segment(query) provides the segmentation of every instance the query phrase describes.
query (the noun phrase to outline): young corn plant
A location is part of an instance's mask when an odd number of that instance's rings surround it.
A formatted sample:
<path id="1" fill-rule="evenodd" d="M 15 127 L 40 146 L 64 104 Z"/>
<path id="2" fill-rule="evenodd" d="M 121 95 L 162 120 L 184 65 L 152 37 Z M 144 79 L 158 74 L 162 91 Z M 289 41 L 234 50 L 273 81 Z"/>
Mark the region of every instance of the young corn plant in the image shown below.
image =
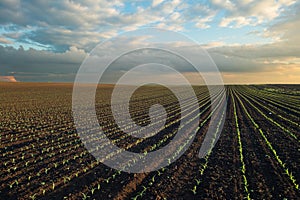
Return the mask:
<path id="1" fill-rule="evenodd" d="M 240 103 L 246 114 L 255 127 L 257 128 L 259 132 L 262 137 L 273 154 L 277 161 L 286 173 L 296 189 L 298 190 L 299 189 L 299 185 L 296 180 L 295 178 L 286 166 L 284 162 L 281 160 L 276 151 L 273 147 L 260 127 L 254 120 L 245 107 L 243 103 L 239 98 L 237 95 L 237 97 Z"/>
<path id="2" fill-rule="evenodd" d="M 250 197 L 250 193 L 248 187 L 248 183 L 246 175 L 246 166 L 244 160 L 243 152 L 243 148 L 241 138 L 240 128 L 239 128 L 237 112 L 235 101 L 233 95 L 233 93 L 231 96 L 232 98 L 234 114 L 235 122 L 236 129 L 238 138 L 239 150 L 240 160 L 242 164 L 242 174 L 244 185 L 244 189 L 246 193 L 246 197 L 248 200 L 252 199 Z"/>

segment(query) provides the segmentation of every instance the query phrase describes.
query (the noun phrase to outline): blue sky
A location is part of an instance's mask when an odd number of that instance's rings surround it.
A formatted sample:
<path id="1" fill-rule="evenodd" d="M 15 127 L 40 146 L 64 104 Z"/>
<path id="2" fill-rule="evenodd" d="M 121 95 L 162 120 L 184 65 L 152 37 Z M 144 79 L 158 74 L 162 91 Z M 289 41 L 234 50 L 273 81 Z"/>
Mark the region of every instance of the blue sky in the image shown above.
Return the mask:
<path id="1" fill-rule="evenodd" d="M 300 35 L 298 28 L 300 24 L 299 13 L 299 3 L 294 0 L 240 0 L 216 0 L 208 1 L 204 0 L 198 1 L 193 0 L 183 1 L 176 0 L 130 1 L 89 0 L 85 1 L 77 0 L 48 1 L 42 0 L 23 1 L 19 0 L 2 0 L 0 6 L 0 79 L 7 80 L 12 76 L 19 81 L 54 81 L 65 82 L 72 81 L 81 63 L 87 54 L 99 43 L 124 32 L 147 27 L 157 27 L 182 33 L 193 39 L 203 46 L 213 57 L 221 72 L 226 83 L 293 83 L 300 79 L 300 57 L 299 53 Z"/>

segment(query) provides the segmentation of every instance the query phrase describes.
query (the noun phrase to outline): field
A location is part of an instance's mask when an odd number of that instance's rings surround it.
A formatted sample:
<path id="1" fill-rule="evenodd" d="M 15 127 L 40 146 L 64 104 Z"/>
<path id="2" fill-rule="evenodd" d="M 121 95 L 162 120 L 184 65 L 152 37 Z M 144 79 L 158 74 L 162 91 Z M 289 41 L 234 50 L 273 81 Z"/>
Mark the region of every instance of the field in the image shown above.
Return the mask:
<path id="1" fill-rule="evenodd" d="M 227 111 L 221 114 L 226 118 L 220 137 L 215 146 L 205 158 L 199 159 L 198 152 L 208 128 L 212 112 L 219 112 L 218 107 L 213 111 L 210 106 L 210 99 L 206 87 L 194 87 L 199 105 L 191 104 L 187 96 L 184 108 L 189 114 L 199 108 L 200 121 L 191 120 L 185 126 L 192 129 L 196 127 L 198 131 L 192 144 L 177 161 L 157 171 L 145 173 L 127 173 L 110 168 L 98 161 L 90 154 L 82 143 L 74 125 L 72 114 L 72 84 L 24 83 L 0 83 L 0 121 L 1 143 L 0 149 L 1 161 L 0 199 L 143 199 L 299 199 L 300 169 L 300 85 L 266 85 L 226 86 L 226 91 L 220 91 L 217 98 L 227 101 Z M 146 153 L 158 149 L 167 144 L 174 136 L 179 127 L 179 120 L 185 116 L 180 114 L 178 102 L 175 97 L 168 89 L 158 86 L 144 86 L 134 93 L 130 107 L 131 116 L 137 124 L 144 126 L 150 123 L 148 112 L 150 106 L 156 103 L 161 103 L 167 111 L 167 117 L 165 128 L 155 136 L 147 139 L 139 139 L 131 137 L 121 131 L 114 122 L 110 109 L 111 85 L 103 85 L 98 88 L 96 98 L 96 108 L 98 120 L 106 134 L 115 144 L 129 151 Z M 182 145 L 176 153 L 180 152 Z"/>

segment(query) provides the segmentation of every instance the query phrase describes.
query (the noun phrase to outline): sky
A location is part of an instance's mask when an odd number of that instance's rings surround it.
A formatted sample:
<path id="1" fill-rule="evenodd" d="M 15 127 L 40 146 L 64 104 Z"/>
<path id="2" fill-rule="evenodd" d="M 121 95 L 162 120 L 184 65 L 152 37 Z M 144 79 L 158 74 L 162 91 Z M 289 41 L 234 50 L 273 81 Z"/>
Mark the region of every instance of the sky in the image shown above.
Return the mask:
<path id="1" fill-rule="evenodd" d="M 173 0 L 139 0 L 135 1 L 103 0 L 61 0 L 57 1 L 37 0 L 0 0 L 0 81 L 21 82 L 72 82 L 82 62 L 98 44 L 122 33 L 148 27 L 165 29 L 183 34 L 192 39 L 207 51 L 219 69 L 225 84 L 253 84 L 276 83 L 300 83 L 300 2 L 295 0 L 211 0 L 189 0 L 185 1 Z M 142 36 L 137 39 L 136 47 L 151 40 Z M 119 64 L 119 68 L 115 67 L 114 74 L 125 70 Z M 181 69 L 184 74 L 193 76 L 189 70 Z M 131 64 L 125 58 L 121 64 Z M 192 54 L 193 48 L 189 48 Z M 108 53 L 113 49 L 107 49 Z M 120 45 L 129 45 L 125 43 Z"/>

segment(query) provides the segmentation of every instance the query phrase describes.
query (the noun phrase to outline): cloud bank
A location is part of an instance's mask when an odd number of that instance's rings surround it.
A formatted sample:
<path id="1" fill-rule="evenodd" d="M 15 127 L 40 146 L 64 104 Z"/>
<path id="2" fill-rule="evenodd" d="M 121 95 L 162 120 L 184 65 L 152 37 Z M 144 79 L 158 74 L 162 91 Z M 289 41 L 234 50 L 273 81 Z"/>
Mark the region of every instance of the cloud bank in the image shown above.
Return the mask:
<path id="1" fill-rule="evenodd" d="M 266 76 L 270 74 L 274 81 L 284 82 L 283 76 L 289 77 L 290 83 L 300 77 L 299 71 L 300 63 L 300 36 L 298 27 L 300 26 L 300 3 L 293 0 L 268 1 L 249 0 L 239 1 L 231 0 L 223 1 L 215 0 L 208 2 L 196 2 L 172 0 L 165 1 L 159 0 L 130 2 L 117 0 L 113 1 L 37 1 L 2 0 L 0 4 L 0 73 L 4 76 L 14 76 L 19 81 L 72 81 L 81 63 L 89 52 L 100 42 L 108 38 L 115 36 L 121 32 L 147 26 L 165 28 L 182 32 L 192 36 L 202 31 L 218 30 L 221 37 L 206 42 L 202 42 L 202 46 L 207 50 L 229 83 L 243 79 L 247 76 L 250 82 L 259 82 L 266 80 Z M 258 38 L 263 38 L 266 42 L 251 41 L 242 43 L 234 43 L 221 39 L 228 37 L 228 32 L 234 34 L 249 28 L 248 34 Z M 138 57 L 134 61 L 125 59 L 115 67 L 116 71 L 124 70 L 124 66 L 134 64 Z M 176 63 L 184 69 L 186 64 L 169 56 L 170 63 Z M 193 55 L 193 47 L 178 46 L 186 50 Z M 263 78 L 259 81 L 255 78 L 254 73 L 262 74 Z M 149 42 L 146 38 L 142 38 L 135 44 L 138 48 L 138 42 Z M 158 55 L 152 55 L 156 59 L 164 60 Z M 190 72 L 187 66 L 186 73 Z M 129 45 L 125 43 L 121 45 Z"/>

